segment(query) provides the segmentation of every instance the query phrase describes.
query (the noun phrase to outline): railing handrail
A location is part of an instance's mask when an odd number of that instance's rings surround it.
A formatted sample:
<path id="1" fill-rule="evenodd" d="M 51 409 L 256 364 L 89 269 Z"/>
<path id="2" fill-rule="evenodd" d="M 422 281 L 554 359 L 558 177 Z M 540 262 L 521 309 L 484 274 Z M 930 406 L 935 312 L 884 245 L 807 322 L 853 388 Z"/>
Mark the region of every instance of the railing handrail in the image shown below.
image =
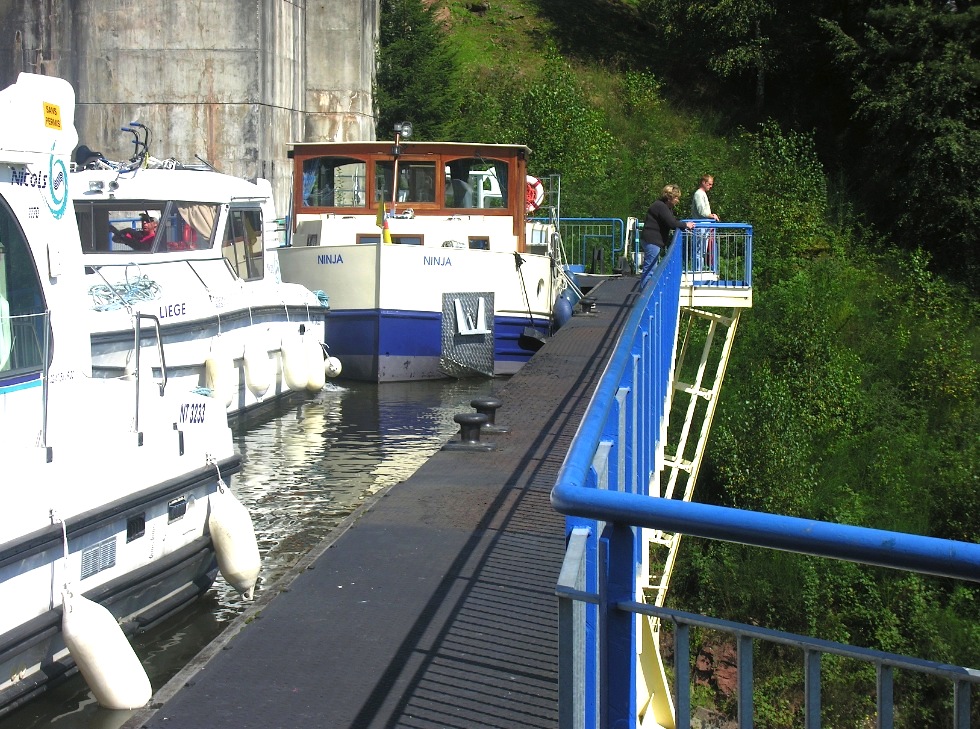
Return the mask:
<path id="1" fill-rule="evenodd" d="M 937 538 L 710 505 L 651 498 L 637 494 L 608 491 L 584 487 L 606 422 L 616 402 L 615 395 L 631 358 L 632 338 L 624 335 L 614 350 L 570 448 L 551 496 L 552 506 L 562 514 L 657 529 L 677 533 L 912 571 L 933 575 L 980 582 L 980 544 L 959 542 Z M 651 283 L 646 285 L 631 312 L 623 331 L 628 333 L 636 330 L 645 314 L 646 306 L 656 287 Z M 679 264 L 673 259 L 678 253 L 679 232 L 650 276 L 654 280 Z M 715 226 L 746 227 L 737 223 L 722 223 Z"/>
<path id="2" fill-rule="evenodd" d="M 551 494 L 552 507 L 567 517 L 568 545 L 556 593 L 559 598 L 559 716 L 563 727 L 634 726 L 650 712 L 679 729 L 690 727 L 691 692 L 688 626 L 726 630 L 737 637 L 739 726 L 752 727 L 752 640 L 782 642 L 803 648 L 805 667 L 805 710 L 807 726 L 820 727 L 820 653 L 834 653 L 877 665 L 877 722 L 882 727 L 894 726 L 893 668 L 936 674 L 953 682 L 953 725 L 969 726 L 969 685 L 980 683 L 980 670 L 901 656 L 660 608 L 643 602 L 650 535 L 687 535 L 980 583 L 980 544 L 705 504 L 659 496 L 669 407 L 680 310 L 675 288 L 688 278 L 684 266 L 692 260 L 679 231 L 641 289 L 575 434 Z M 657 651 L 657 622 L 637 620 L 637 614 L 672 620 L 676 626 L 675 705 L 670 705 L 670 690 L 663 667 L 640 666 L 636 651 Z M 729 222 L 728 228 L 746 227 L 746 261 L 751 255 L 751 227 Z"/>
<path id="3" fill-rule="evenodd" d="M 552 493 L 552 504 L 560 513 L 693 536 L 799 553 L 976 582 L 980 582 L 980 545 L 931 537 L 697 503 L 579 487 L 564 471 Z"/>

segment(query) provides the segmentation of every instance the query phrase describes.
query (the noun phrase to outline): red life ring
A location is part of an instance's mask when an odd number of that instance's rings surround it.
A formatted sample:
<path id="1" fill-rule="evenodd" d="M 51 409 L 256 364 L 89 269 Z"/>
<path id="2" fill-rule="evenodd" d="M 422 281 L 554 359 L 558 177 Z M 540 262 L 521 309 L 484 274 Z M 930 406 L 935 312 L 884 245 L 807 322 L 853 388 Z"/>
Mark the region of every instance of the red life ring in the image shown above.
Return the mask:
<path id="1" fill-rule="evenodd" d="M 526 179 L 526 212 L 530 213 L 539 208 L 543 201 L 544 195 L 544 190 L 543 185 L 540 180 L 527 174 Z"/>

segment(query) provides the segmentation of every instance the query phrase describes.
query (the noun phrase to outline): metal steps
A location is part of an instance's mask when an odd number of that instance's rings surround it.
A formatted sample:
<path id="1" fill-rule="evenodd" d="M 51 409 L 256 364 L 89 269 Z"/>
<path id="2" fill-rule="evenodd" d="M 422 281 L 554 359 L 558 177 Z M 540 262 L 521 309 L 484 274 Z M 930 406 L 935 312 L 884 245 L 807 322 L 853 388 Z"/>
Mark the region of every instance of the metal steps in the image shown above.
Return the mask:
<path id="1" fill-rule="evenodd" d="M 650 493 L 666 498 L 692 499 L 742 309 L 734 308 L 729 315 L 692 307 L 680 307 L 678 335 L 680 339 L 673 370 L 666 428 L 667 435 L 662 468 L 652 477 L 658 481 L 650 484 Z M 641 728 L 646 729 L 674 729 L 674 709 L 667 681 L 665 668 L 659 654 L 659 620 L 639 617 L 638 664 L 643 667 L 637 698 Z M 636 592 L 648 602 L 663 608 L 682 535 L 646 528 L 643 533 L 645 564 Z"/>

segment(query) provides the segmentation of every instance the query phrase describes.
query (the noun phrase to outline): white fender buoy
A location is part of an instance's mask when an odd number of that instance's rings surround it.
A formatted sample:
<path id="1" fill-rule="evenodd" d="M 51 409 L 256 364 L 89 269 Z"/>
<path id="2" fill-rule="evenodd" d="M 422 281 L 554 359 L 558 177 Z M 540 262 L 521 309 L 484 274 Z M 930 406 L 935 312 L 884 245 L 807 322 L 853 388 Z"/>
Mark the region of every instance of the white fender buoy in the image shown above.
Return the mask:
<path id="1" fill-rule="evenodd" d="M 219 489 L 209 497 L 210 512 L 208 518 L 208 525 L 216 554 L 219 570 L 225 580 L 248 600 L 253 598 L 255 586 L 261 565 L 261 560 L 251 518 L 247 510 L 224 483 L 219 483 Z"/>
<path id="2" fill-rule="evenodd" d="M 280 350 L 281 354 L 283 378 L 287 387 L 291 390 L 298 391 L 305 389 L 308 381 L 306 359 L 302 341 L 298 334 L 283 337 Z"/>
<path id="3" fill-rule="evenodd" d="M 326 374 L 323 348 L 312 334 L 307 334 L 306 342 L 308 378 L 306 389 L 311 392 L 319 392 L 325 386 Z"/>
<path id="4" fill-rule="evenodd" d="M 265 346 L 256 342 L 245 343 L 243 359 L 244 376 L 246 385 L 256 398 L 262 398 L 271 387 L 274 376 L 274 362 L 269 357 L 269 353 Z"/>
<path id="5" fill-rule="evenodd" d="M 325 362 L 325 375 L 329 378 L 334 378 L 339 376 L 342 371 L 342 363 L 337 357 L 328 356 Z"/>
<path id="6" fill-rule="evenodd" d="M 73 595 L 66 592 L 63 596 L 62 634 L 72 658 L 100 706 L 113 710 L 131 710 L 145 705 L 152 698 L 152 688 L 146 672 L 116 620 L 106 608 L 80 595 Z"/>
<path id="7" fill-rule="evenodd" d="M 232 357 L 219 342 L 215 342 L 211 351 L 205 361 L 205 384 L 212 392 L 212 396 L 219 402 L 224 402 L 226 408 L 231 406 L 237 387 Z"/>

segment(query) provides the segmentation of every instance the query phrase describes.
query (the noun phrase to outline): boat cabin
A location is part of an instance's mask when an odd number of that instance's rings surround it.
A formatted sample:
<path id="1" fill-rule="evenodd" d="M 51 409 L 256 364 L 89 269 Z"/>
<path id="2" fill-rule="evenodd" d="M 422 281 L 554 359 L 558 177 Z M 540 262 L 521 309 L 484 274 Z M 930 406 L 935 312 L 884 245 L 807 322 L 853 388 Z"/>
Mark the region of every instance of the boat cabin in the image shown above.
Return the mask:
<path id="1" fill-rule="evenodd" d="M 294 222 L 309 219 L 375 217 L 377 224 L 366 229 L 362 225 L 353 239 L 333 242 L 304 239 L 298 245 L 377 244 L 382 240 L 383 216 L 390 219 L 437 218 L 446 219 L 477 216 L 484 218 L 510 219 L 510 231 L 517 240 L 517 249 L 523 252 L 525 235 L 526 165 L 530 150 L 522 145 L 403 141 L 396 146 L 391 142 L 295 143 L 290 152 L 294 167 Z M 426 241 L 422 233 L 411 228 L 396 230 L 390 230 L 391 243 L 398 245 L 444 245 L 443 239 Z M 490 240 L 477 232 L 457 244 L 472 249 L 489 249 Z"/>
<path id="2" fill-rule="evenodd" d="M 277 241 L 267 240 L 274 226 L 274 216 L 271 212 L 271 189 L 265 195 L 252 183 L 204 170 L 143 169 L 124 178 L 111 171 L 87 170 L 72 173 L 76 189 L 83 189 L 74 198 L 75 212 L 84 254 L 118 254 L 120 258 L 163 253 L 176 253 L 194 258 L 223 256 L 241 280 L 262 279 L 265 270 L 264 254 L 267 247 L 276 247 Z M 234 183 L 243 187 L 243 196 L 218 199 L 221 191 Z M 246 186 L 256 189 L 249 196 Z"/>

